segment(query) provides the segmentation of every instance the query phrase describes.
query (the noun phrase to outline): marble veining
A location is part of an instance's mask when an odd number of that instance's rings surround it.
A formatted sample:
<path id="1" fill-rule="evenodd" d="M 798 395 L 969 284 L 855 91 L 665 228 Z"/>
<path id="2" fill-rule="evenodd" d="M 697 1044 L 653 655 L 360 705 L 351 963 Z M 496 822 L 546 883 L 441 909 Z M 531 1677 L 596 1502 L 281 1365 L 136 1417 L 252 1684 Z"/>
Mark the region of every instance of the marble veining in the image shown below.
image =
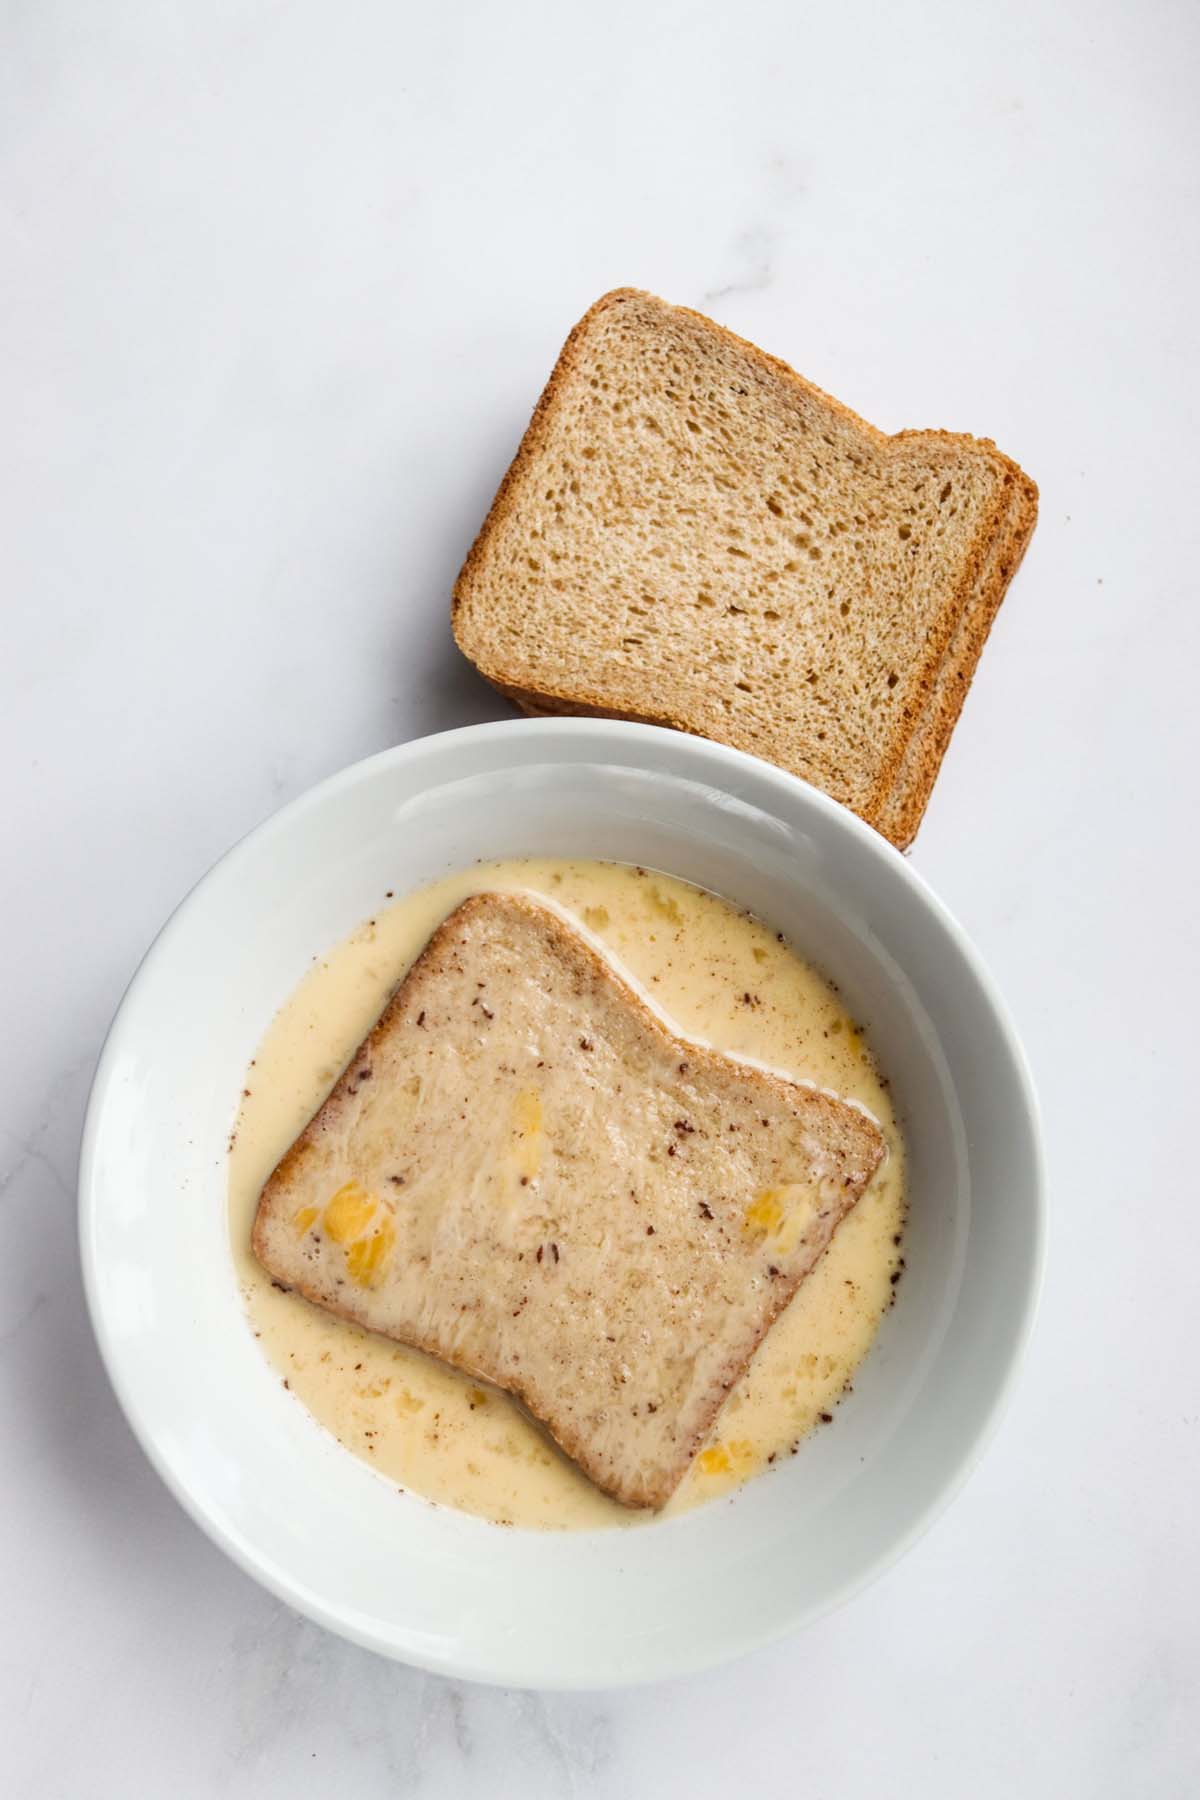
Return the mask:
<path id="1" fill-rule="evenodd" d="M 51 0 L 5 18 L 0 188 L 5 375 L 2 911 L 6 955 L 0 1079 L 0 1741 L 13 1800 L 127 1800 L 133 1795 L 534 1800 L 919 1793 L 927 1800 L 1179 1800 L 1200 1788 L 1195 1499 L 1200 1477 L 1194 1278 L 1200 1247 L 1193 1183 L 1197 851 L 1187 803 L 1197 758 L 1194 457 L 1200 246 L 1183 224 L 1200 210 L 1196 10 L 1105 4 L 849 7 L 663 5 L 442 7 L 219 4 L 185 9 Z M 177 1508 L 135 1444 L 102 1373 L 83 1305 L 73 1182 L 90 1073 L 124 985 L 169 910 L 231 841 L 317 779 L 395 740 L 507 712 L 455 654 L 446 628 L 449 586 L 568 326 L 603 289 L 625 282 L 710 308 L 887 428 L 926 424 L 990 434 L 1040 479 L 1043 520 L 987 650 L 913 857 L 980 944 L 1023 1030 L 1043 1098 L 1054 1211 L 1046 1299 L 1026 1378 L 984 1463 L 946 1517 L 886 1579 L 804 1635 L 725 1671 L 647 1691 L 547 1696 L 478 1688 L 386 1664 L 294 1616 L 235 1569 Z"/>
<path id="2" fill-rule="evenodd" d="M 730 261 L 735 272 L 725 281 L 705 290 L 702 298 L 705 305 L 712 305 L 731 296 L 753 294 L 769 287 L 773 278 L 778 234 L 766 225 L 755 225 L 739 232 L 736 237 Z"/>

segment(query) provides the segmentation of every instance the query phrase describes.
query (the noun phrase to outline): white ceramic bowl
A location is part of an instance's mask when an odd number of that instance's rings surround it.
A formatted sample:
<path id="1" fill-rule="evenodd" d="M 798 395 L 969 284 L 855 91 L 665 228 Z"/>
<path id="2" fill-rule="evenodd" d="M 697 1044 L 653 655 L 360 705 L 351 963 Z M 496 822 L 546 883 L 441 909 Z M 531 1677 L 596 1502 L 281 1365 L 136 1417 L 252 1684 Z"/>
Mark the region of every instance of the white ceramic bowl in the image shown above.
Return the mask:
<path id="1" fill-rule="evenodd" d="M 126 995 L 99 1063 L 85 1129 L 80 1178 L 82 1261 L 95 1331 L 117 1394 L 145 1450 L 183 1506 L 244 1569 L 308 1616 L 380 1652 L 456 1676 L 538 1687 L 595 1687 L 641 1681 L 706 1666 L 802 1625 L 859 1589 L 916 1538 L 959 1486 L 992 1428 L 1030 1328 L 1042 1254 L 1041 1170 L 1035 1104 L 1023 1056 L 992 983 L 959 928 L 901 856 L 851 814 L 797 780 L 738 752 L 661 729 L 565 718 L 478 726 L 406 745 L 349 768 L 281 811 L 229 853 L 183 903 L 152 947 Z M 266 1366 L 243 1317 L 226 1237 L 226 1145 L 245 1069 L 269 1021 L 318 953 L 350 932 L 391 888 L 399 894 L 478 859 L 525 853 L 582 855 L 648 864 L 716 890 L 762 915 L 839 984 L 890 1077 L 909 1141 L 911 1197 L 906 1279 L 836 1424 L 733 1499 L 632 1531 L 549 1533 L 505 1529 L 401 1495 L 319 1429 Z"/>

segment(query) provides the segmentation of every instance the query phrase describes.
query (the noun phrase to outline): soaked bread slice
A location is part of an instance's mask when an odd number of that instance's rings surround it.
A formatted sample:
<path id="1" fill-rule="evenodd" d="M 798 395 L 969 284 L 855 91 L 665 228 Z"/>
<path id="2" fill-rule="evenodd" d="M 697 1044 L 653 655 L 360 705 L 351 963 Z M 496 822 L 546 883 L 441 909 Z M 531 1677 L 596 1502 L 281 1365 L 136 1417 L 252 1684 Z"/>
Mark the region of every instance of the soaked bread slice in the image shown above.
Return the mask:
<path id="1" fill-rule="evenodd" d="M 991 442 L 942 432 L 881 433 L 776 360 L 702 316 L 630 289 L 602 298 L 571 333 L 456 586 L 452 621 L 459 645 L 486 677 L 530 713 L 592 712 L 670 725 L 756 753 L 816 784 L 904 847 L 916 831 L 986 636 L 1036 521 L 1037 489 Z"/>
<path id="2" fill-rule="evenodd" d="M 596 1484 L 628 1506 L 660 1508 L 674 1491 L 760 1341 L 862 1193 L 885 1151 L 880 1132 L 864 1113 L 824 1093 L 677 1037 L 600 952 L 553 908 L 521 895 L 486 893 L 463 902 L 435 933 L 329 1097 L 265 1184 L 253 1229 L 254 1252 L 273 1278 L 345 1318 L 431 1353 L 516 1395 Z"/>

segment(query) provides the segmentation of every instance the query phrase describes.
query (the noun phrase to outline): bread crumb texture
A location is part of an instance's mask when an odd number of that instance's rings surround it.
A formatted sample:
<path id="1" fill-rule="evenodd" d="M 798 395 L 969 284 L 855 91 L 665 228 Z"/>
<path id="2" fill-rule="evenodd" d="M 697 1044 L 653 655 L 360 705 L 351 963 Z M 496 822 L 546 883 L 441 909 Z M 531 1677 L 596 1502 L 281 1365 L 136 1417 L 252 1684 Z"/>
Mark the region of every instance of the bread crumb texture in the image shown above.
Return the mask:
<path id="1" fill-rule="evenodd" d="M 325 1103 L 264 1185 L 253 1230 L 254 1252 L 271 1277 L 337 1315 L 434 1355 L 517 1396 L 598 1486 L 629 1506 L 661 1507 L 674 1491 L 770 1326 L 819 1259 L 885 1156 L 885 1139 L 866 1114 L 825 1094 L 674 1036 L 606 960 L 553 911 L 525 896 L 488 893 L 465 900 L 436 932 Z"/>
<path id="2" fill-rule="evenodd" d="M 599 300 L 571 334 L 455 589 L 454 626 L 459 645 L 485 675 L 530 712 L 590 712 L 667 724 L 748 750 L 811 781 L 904 846 L 915 832 L 983 643 L 1036 520 L 1036 486 L 989 442 L 938 431 L 883 435 L 785 366 L 702 316 L 630 289 Z"/>

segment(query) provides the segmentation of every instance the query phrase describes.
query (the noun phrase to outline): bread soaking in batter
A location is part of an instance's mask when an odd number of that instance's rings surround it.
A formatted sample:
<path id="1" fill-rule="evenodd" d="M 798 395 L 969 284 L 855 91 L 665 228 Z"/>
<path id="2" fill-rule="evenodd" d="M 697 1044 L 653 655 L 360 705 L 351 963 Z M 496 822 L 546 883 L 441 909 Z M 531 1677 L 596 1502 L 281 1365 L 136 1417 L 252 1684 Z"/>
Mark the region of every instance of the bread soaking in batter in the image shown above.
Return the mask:
<path id="1" fill-rule="evenodd" d="M 903 1209 L 903 1154 L 887 1098 L 865 1048 L 832 991 L 765 927 L 716 898 L 670 878 L 610 864 L 524 861 L 475 868 L 383 910 L 314 969 L 275 1022 L 256 1058 L 235 1137 L 231 1190 L 234 1249 L 254 1329 L 290 1388 L 341 1441 L 402 1487 L 491 1518 L 522 1525 L 615 1525 L 636 1517 L 597 1490 L 507 1395 L 404 1346 L 361 1330 L 276 1287 L 247 1253 L 250 1220 L 264 1180 L 320 1102 L 376 1017 L 395 982 L 447 914 L 470 892 L 520 890 L 549 898 L 601 942 L 682 1033 L 830 1090 L 862 1105 L 879 1123 L 890 1154 L 825 1254 L 766 1337 L 666 1510 L 667 1516 L 729 1489 L 786 1451 L 834 1404 L 867 1347 L 892 1294 Z"/>

